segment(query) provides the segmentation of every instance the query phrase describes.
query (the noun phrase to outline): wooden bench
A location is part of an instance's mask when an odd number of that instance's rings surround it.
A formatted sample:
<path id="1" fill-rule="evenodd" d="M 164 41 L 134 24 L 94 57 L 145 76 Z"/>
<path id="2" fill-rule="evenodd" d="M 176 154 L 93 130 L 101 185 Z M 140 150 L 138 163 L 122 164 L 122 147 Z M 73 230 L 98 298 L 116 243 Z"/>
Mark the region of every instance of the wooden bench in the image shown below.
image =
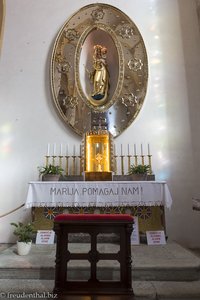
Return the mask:
<path id="1" fill-rule="evenodd" d="M 62 214 L 55 217 L 54 222 L 54 228 L 57 238 L 56 258 L 55 277 L 55 282 L 54 293 L 65 295 L 114 295 L 133 295 L 132 282 L 132 272 L 131 265 L 132 261 L 131 256 L 131 247 L 130 238 L 133 228 L 133 217 L 125 214 Z M 97 275 L 97 263 L 101 260 L 117 260 L 120 265 L 120 277 L 119 281 L 107 280 L 98 280 Z M 68 279 L 68 263 L 72 260 L 87 260 L 90 264 L 90 277 L 88 281 L 72 281 Z M 70 253 L 68 246 L 68 236 L 72 233 L 88 233 L 91 237 L 91 250 L 87 253 Z M 120 239 L 120 250 L 116 253 L 99 253 L 97 249 L 97 235 L 103 233 L 114 233 L 119 235 Z"/>

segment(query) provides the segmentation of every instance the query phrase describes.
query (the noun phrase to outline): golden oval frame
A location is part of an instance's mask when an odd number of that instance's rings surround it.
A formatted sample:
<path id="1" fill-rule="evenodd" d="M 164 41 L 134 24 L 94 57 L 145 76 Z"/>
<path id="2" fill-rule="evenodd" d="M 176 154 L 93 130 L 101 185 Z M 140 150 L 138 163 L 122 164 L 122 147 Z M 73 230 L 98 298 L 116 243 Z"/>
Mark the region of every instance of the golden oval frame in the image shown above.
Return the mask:
<path id="1" fill-rule="evenodd" d="M 134 120 L 140 111 L 144 101 L 146 93 L 148 80 L 148 63 L 146 50 L 143 39 L 137 27 L 129 17 L 117 8 L 110 5 L 97 3 L 88 5 L 82 8 L 67 20 L 59 32 L 54 45 L 52 54 L 50 71 L 51 75 L 51 88 L 54 102 L 59 113 L 64 122 L 71 127 L 77 134 L 81 135 L 103 120 L 107 124 L 107 128 L 111 133 L 115 137 L 122 133 Z M 93 105 L 83 91 L 80 80 L 80 76 L 79 67 L 81 51 L 88 34 L 93 30 L 97 30 L 99 29 L 109 34 L 113 41 L 117 50 L 118 60 L 118 77 L 116 87 L 112 96 L 104 105 Z M 114 67 L 110 65 L 109 68 Z"/>

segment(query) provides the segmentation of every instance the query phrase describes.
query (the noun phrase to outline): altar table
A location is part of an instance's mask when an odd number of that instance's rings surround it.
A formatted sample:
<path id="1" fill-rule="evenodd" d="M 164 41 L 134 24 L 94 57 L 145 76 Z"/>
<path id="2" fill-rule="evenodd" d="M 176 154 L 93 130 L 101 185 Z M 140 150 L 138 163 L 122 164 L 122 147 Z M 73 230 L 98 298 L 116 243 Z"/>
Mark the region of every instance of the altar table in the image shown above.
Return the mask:
<path id="1" fill-rule="evenodd" d="M 38 230 L 43 229 L 52 229 L 53 225 L 53 220 L 56 215 L 62 213 L 101 213 L 105 214 L 116 213 L 122 214 L 127 213 L 138 217 L 139 228 L 140 232 L 145 234 L 146 230 L 165 230 L 165 215 L 164 211 L 165 207 L 169 209 L 172 204 L 172 199 L 166 182 L 162 181 L 122 181 L 102 182 L 80 181 L 76 182 L 68 181 L 50 182 L 39 181 L 35 182 L 30 182 L 25 206 L 32 209 L 32 219 L 34 223 L 34 227 Z"/>

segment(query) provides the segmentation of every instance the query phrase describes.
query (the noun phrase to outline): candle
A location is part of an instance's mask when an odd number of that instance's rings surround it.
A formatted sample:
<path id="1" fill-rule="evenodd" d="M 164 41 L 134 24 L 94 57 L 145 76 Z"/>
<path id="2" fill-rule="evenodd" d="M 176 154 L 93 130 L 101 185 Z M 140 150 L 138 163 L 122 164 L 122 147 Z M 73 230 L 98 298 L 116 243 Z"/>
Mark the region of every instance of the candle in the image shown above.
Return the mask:
<path id="1" fill-rule="evenodd" d="M 141 156 L 143 156 L 143 145 L 141 143 Z"/>
<path id="2" fill-rule="evenodd" d="M 73 156 L 75 156 L 76 152 L 76 146 L 74 144 L 73 151 Z"/>
<path id="3" fill-rule="evenodd" d="M 148 155 L 150 155 L 150 144 L 148 142 Z"/>
<path id="4" fill-rule="evenodd" d="M 116 148 L 114 143 L 114 155 L 116 155 Z"/>
<path id="5" fill-rule="evenodd" d="M 122 144 L 121 145 L 121 157 L 123 155 L 123 151 Z"/>
<path id="6" fill-rule="evenodd" d="M 82 146 L 80 144 L 80 157 L 82 154 Z"/>
<path id="7" fill-rule="evenodd" d="M 67 143 L 66 148 L 66 156 L 68 156 L 69 148 L 68 150 L 69 147 Z"/>
<path id="8" fill-rule="evenodd" d="M 54 143 L 53 150 L 53 156 L 56 156 L 56 143 Z"/>
<path id="9" fill-rule="evenodd" d="M 136 156 L 137 155 L 136 152 L 136 144 L 134 144 L 134 155 Z"/>
<path id="10" fill-rule="evenodd" d="M 48 142 L 47 147 L 47 156 L 49 156 L 50 152 L 50 144 Z"/>
<path id="11" fill-rule="evenodd" d="M 130 154 L 129 143 L 128 145 L 128 156 Z"/>
<path id="12" fill-rule="evenodd" d="M 62 142 L 60 145 L 60 156 L 62 156 Z"/>

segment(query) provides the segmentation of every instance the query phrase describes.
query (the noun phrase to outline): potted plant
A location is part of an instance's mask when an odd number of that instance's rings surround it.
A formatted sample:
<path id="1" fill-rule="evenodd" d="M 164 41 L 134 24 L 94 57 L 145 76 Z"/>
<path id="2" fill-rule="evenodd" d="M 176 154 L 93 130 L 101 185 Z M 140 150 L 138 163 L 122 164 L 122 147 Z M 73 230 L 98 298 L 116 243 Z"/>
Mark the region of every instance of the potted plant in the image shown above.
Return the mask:
<path id="1" fill-rule="evenodd" d="M 150 171 L 150 166 L 148 165 L 144 165 L 138 164 L 140 165 L 131 165 L 130 167 L 130 171 L 129 169 L 128 175 L 131 175 L 132 180 L 147 180 L 147 176 L 149 171 Z"/>
<path id="2" fill-rule="evenodd" d="M 59 166 L 58 165 L 56 166 L 50 164 L 44 167 L 38 167 L 40 176 L 42 175 L 42 181 L 58 181 L 61 175 L 62 175 L 63 169 Z"/>
<path id="3" fill-rule="evenodd" d="M 15 226 L 14 235 L 18 236 L 17 247 L 17 251 L 19 255 L 27 255 L 29 252 L 31 248 L 32 242 L 32 236 L 34 228 L 32 224 L 31 223 L 25 224 L 21 223 L 23 222 L 18 222 L 18 224 L 16 223 L 11 223 L 11 225 Z"/>

